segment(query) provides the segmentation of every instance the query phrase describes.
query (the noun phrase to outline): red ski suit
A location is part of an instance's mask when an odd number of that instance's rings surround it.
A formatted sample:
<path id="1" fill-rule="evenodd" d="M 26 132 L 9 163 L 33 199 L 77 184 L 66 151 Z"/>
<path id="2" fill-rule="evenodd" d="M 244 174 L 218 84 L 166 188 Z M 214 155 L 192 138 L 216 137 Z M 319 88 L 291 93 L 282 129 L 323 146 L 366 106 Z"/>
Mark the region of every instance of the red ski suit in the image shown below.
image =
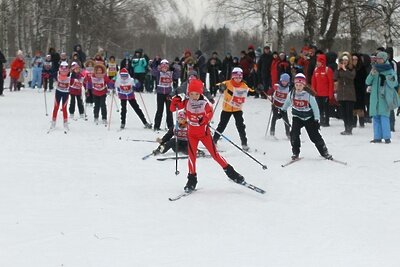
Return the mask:
<path id="1" fill-rule="evenodd" d="M 217 152 L 215 145 L 212 140 L 212 136 L 208 124 L 212 117 L 213 113 L 212 107 L 202 94 L 198 100 L 186 99 L 182 101 L 177 100 L 181 98 L 174 97 L 170 107 L 171 112 L 175 112 L 177 108 L 180 109 L 185 109 L 186 117 L 188 124 L 187 132 L 188 138 L 188 166 L 190 174 L 196 174 L 196 160 L 198 144 L 200 140 L 207 149 L 212 157 L 222 168 L 226 168 L 228 164 L 224 158 Z"/>

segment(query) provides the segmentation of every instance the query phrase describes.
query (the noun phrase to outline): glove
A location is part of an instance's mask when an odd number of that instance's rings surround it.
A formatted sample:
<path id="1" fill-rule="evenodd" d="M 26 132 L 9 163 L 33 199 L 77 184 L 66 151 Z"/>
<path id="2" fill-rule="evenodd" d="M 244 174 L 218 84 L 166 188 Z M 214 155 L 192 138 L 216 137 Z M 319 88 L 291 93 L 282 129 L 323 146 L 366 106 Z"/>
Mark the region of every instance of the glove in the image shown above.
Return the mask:
<path id="1" fill-rule="evenodd" d="M 215 104 L 215 102 L 214 98 L 213 98 L 209 99 L 209 100 L 211 104 Z"/>
<path id="2" fill-rule="evenodd" d="M 380 82 L 380 86 L 384 86 L 384 84 L 386 80 L 386 76 L 382 74 L 379 74 Z"/>
<path id="3" fill-rule="evenodd" d="M 176 107 L 178 107 L 182 100 L 180 96 L 174 96 L 171 100 L 171 107 L 174 107 L 176 110 Z"/>
<path id="4" fill-rule="evenodd" d="M 205 116 L 201 117 L 198 119 L 198 123 L 201 125 L 205 125 L 208 124 L 209 121 L 208 121 L 207 117 L 203 117 Z"/>
<path id="5" fill-rule="evenodd" d="M 320 130 L 320 124 L 318 120 L 315 120 L 315 125 L 317 130 Z"/>
<path id="6" fill-rule="evenodd" d="M 158 142 L 160 144 L 162 144 L 162 139 L 158 137 L 156 138 L 156 142 Z"/>
<path id="7" fill-rule="evenodd" d="M 222 83 L 218 86 L 219 88 L 219 92 L 222 94 L 226 89 L 227 88 L 225 84 L 223 83 Z"/>
<path id="8" fill-rule="evenodd" d="M 397 110 L 396 116 L 399 116 L 400 114 L 400 106 Z"/>

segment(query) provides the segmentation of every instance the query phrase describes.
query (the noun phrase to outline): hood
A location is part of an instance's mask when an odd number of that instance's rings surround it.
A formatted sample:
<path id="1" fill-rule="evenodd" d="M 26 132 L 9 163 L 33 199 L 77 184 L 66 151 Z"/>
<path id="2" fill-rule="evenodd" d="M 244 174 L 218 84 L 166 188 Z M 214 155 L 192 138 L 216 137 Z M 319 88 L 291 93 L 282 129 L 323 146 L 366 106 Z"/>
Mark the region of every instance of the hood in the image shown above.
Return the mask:
<path id="1" fill-rule="evenodd" d="M 321 62 L 323 66 L 326 66 L 326 61 L 327 63 L 326 56 L 324 54 L 321 54 L 317 55 L 317 62 Z"/>

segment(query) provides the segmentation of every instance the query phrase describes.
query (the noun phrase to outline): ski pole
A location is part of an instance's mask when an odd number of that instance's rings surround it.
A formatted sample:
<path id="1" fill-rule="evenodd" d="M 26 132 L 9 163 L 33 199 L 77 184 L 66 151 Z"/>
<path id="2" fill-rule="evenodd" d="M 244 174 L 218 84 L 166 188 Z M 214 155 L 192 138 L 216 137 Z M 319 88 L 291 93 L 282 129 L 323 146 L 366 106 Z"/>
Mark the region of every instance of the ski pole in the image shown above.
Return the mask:
<path id="1" fill-rule="evenodd" d="M 212 113 L 211 123 L 213 124 L 214 123 L 213 118 L 216 108 L 217 108 L 221 98 L 224 93 L 221 93 L 218 98 L 216 103 L 213 109 L 213 115 Z"/>
<path id="2" fill-rule="evenodd" d="M 265 164 L 263 164 L 251 155 L 236 144 L 223 134 L 218 131 L 213 127 L 209 125 L 209 127 L 225 139 L 241 151 L 252 159 L 256 162 L 261 165 L 264 170 L 268 168 L 267 167 Z"/>
<path id="3" fill-rule="evenodd" d="M 44 92 L 44 96 L 45 106 L 45 115 L 48 116 L 48 112 L 47 109 L 48 111 L 47 107 L 47 103 L 46 90 L 42 91 Z"/>
<path id="4" fill-rule="evenodd" d="M 272 107 L 271 105 L 271 110 L 268 121 L 266 130 L 265 134 L 265 138 L 267 136 L 270 125 L 271 120 L 273 111 L 272 108 Z"/>
<path id="5" fill-rule="evenodd" d="M 178 164 L 178 126 L 179 128 L 178 121 L 178 106 L 176 106 L 176 110 L 175 115 L 176 115 L 175 132 L 175 157 L 176 155 L 175 162 L 175 175 L 179 175 Z"/>
<path id="6" fill-rule="evenodd" d="M 110 109 L 109 116 L 108 126 L 108 130 L 110 130 L 111 121 L 112 113 L 113 104 L 114 100 L 113 102 L 114 98 L 114 89 L 111 94 L 112 94 Z"/>
<path id="7" fill-rule="evenodd" d="M 272 99 L 270 98 L 269 97 L 264 91 L 261 91 L 271 103 L 273 105 Z M 283 122 L 288 126 L 291 128 L 291 127 L 290 123 L 286 122 L 282 117 Z M 267 129 L 268 131 L 268 126 Z"/>
<path id="8" fill-rule="evenodd" d="M 118 103 L 115 99 L 115 94 L 112 94 L 112 96 L 114 100 L 115 106 L 116 104 L 116 108 L 117 110 L 115 111 L 119 113 L 120 110 L 119 109 Z"/>
<path id="9" fill-rule="evenodd" d="M 151 120 L 149 114 L 147 110 L 147 107 L 146 106 L 143 98 L 141 92 L 138 92 L 143 104 L 145 111 L 151 125 Z"/>

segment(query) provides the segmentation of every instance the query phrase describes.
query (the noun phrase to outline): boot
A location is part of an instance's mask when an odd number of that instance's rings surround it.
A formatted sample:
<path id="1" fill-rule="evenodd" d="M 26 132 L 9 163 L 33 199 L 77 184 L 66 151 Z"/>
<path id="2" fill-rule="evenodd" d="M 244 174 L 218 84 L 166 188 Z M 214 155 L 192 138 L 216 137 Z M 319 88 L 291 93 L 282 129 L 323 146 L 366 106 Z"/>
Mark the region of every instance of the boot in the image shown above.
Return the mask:
<path id="1" fill-rule="evenodd" d="M 299 154 L 295 153 L 293 153 L 293 155 L 291 157 L 292 160 L 297 160 L 299 158 Z"/>
<path id="2" fill-rule="evenodd" d="M 360 127 L 363 128 L 365 127 L 365 118 L 364 117 L 360 117 L 359 120 Z"/>
<path id="3" fill-rule="evenodd" d="M 189 173 L 187 177 L 188 179 L 188 180 L 184 188 L 185 192 L 189 192 L 195 190 L 197 183 L 197 174 L 195 173 L 196 174 L 191 174 Z"/>
<path id="4" fill-rule="evenodd" d="M 319 152 L 320 152 L 320 155 L 325 158 L 330 160 L 333 159 L 332 155 L 330 154 L 329 153 L 327 148 L 325 144 L 322 145 L 317 147 Z"/>
<path id="5" fill-rule="evenodd" d="M 353 116 L 352 127 L 357 127 L 357 116 Z M 361 122 L 360 123 L 361 125 Z"/>
<path id="6" fill-rule="evenodd" d="M 224 170 L 227 176 L 232 180 L 237 183 L 244 183 L 244 177 L 235 171 L 233 167 L 232 166 L 228 164 L 228 165 Z"/>
<path id="7" fill-rule="evenodd" d="M 125 124 L 122 123 L 120 126 L 120 128 L 121 130 L 125 128 Z"/>
<path id="8" fill-rule="evenodd" d="M 148 123 L 147 122 L 144 126 L 144 128 L 148 129 L 152 129 L 152 124 Z"/>

